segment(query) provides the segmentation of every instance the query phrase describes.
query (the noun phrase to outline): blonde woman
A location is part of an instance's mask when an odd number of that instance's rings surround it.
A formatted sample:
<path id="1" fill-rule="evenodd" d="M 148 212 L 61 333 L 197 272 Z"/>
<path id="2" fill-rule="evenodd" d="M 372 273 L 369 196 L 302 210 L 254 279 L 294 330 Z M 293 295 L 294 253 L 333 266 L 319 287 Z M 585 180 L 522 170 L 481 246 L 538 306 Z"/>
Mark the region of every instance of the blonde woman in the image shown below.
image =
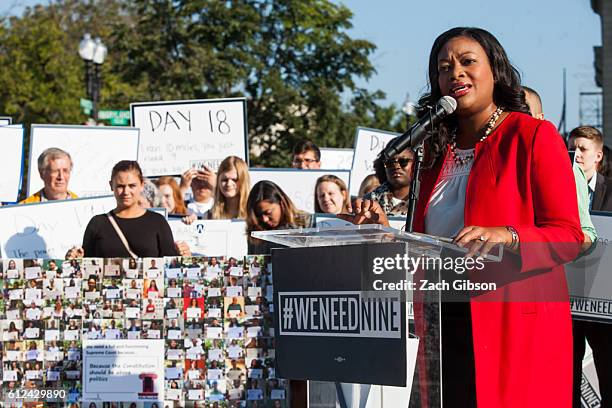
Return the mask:
<path id="1" fill-rule="evenodd" d="M 347 187 L 343 180 L 333 175 L 324 175 L 317 179 L 315 187 L 315 201 L 314 205 L 316 213 L 328 213 L 332 214 L 345 213 L 349 212 L 350 204 L 350 200 Z"/>
<path id="2" fill-rule="evenodd" d="M 245 161 L 235 156 L 229 156 L 222 161 L 217 172 L 217 183 L 214 192 L 214 205 L 207 215 L 207 219 L 231 219 L 236 218 L 245 219 L 247 215 L 247 201 L 250 188 L 250 178 L 247 165 Z"/>

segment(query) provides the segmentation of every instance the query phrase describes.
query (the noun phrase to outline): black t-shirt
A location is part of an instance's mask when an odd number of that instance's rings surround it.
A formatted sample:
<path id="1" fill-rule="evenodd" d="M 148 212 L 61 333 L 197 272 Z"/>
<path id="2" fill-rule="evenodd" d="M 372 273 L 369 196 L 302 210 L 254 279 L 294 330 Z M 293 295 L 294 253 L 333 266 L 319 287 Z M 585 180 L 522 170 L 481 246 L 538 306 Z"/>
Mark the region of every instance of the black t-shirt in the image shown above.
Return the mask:
<path id="1" fill-rule="evenodd" d="M 171 230 L 165 218 L 161 215 L 147 210 L 144 215 L 136 218 L 120 218 L 111 213 L 127 240 L 131 250 L 139 257 L 177 256 L 178 252 L 175 247 Z M 86 257 L 131 257 L 105 214 L 93 216 L 86 229 L 83 240 L 83 248 Z"/>

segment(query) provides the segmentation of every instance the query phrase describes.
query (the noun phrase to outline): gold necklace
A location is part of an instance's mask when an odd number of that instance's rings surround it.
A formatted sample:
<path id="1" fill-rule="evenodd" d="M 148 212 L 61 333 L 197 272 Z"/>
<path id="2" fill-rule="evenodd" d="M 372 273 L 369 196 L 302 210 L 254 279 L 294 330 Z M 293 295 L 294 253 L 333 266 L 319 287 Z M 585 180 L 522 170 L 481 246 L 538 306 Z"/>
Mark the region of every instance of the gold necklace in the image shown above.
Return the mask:
<path id="1" fill-rule="evenodd" d="M 465 156 L 461 157 L 457 156 L 456 151 L 456 142 L 457 128 L 455 127 L 451 132 L 451 136 L 450 141 L 448 146 L 452 157 L 455 163 L 462 165 L 467 163 L 474 158 L 474 153 L 471 153 Z M 493 113 L 490 118 L 486 126 L 484 134 L 479 140 L 479 142 L 483 142 L 492 132 L 495 124 L 503 112 L 505 110 L 501 107 L 498 107 Z"/>

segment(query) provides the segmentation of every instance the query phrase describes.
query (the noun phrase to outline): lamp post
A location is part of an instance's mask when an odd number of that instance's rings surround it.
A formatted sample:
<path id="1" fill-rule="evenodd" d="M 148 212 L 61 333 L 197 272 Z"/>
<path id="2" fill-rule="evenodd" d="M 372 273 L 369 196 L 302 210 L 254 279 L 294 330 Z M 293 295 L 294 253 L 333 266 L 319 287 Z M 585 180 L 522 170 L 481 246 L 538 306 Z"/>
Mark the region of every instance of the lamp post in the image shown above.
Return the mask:
<path id="1" fill-rule="evenodd" d="M 407 92 L 406 97 L 404 103 L 401 109 L 402 111 L 406 116 L 407 123 L 407 127 L 409 127 L 411 123 L 411 118 L 417 116 L 417 108 L 414 102 L 411 101 L 410 96 Z"/>
<path id="2" fill-rule="evenodd" d="M 87 95 L 88 99 L 92 101 L 92 116 L 96 123 L 98 118 L 97 111 L 97 103 L 99 102 L 101 83 L 101 67 L 107 54 L 107 48 L 98 36 L 94 41 L 89 33 L 85 33 L 79 45 L 79 56 L 85 61 L 85 79 Z"/>

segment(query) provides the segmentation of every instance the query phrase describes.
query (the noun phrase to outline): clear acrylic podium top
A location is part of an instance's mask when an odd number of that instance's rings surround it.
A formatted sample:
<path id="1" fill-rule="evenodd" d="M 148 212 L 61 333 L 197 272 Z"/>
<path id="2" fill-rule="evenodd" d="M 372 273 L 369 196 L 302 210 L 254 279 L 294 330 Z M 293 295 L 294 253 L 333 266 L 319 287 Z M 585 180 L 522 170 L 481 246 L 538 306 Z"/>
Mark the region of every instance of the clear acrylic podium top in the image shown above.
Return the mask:
<path id="1" fill-rule="evenodd" d="M 291 248 L 346 245 L 353 244 L 395 242 L 408 242 L 408 251 L 410 255 L 438 256 L 442 250 L 446 249 L 457 252 L 467 253 L 469 251 L 454 244 L 451 239 L 416 233 L 411 233 L 376 224 L 364 224 L 360 225 L 289 229 L 285 230 L 257 231 L 250 233 L 255 238 L 286 246 Z M 503 247 L 499 245 L 498 250 L 488 254 L 485 259 L 491 261 L 501 261 Z"/>

